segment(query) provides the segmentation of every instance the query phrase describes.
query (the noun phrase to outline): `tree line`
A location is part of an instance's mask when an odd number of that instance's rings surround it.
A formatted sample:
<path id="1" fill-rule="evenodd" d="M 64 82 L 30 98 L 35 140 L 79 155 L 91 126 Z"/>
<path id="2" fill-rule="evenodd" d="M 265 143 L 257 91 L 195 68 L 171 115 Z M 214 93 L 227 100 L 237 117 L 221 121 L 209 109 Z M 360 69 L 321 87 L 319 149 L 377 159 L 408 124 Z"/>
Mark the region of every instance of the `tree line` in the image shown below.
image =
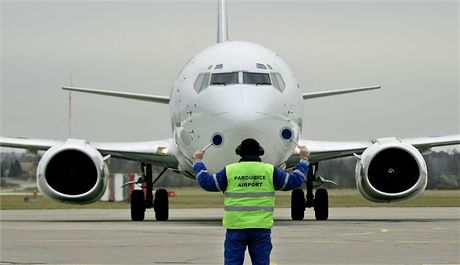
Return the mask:
<path id="1" fill-rule="evenodd" d="M 460 189 L 460 153 L 456 150 L 450 153 L 442 151 L 434 152 L 424 155 L 428 171 L 428 189 Z M 0 176 L 1 184 L 4 185 L 7 178 L 12 178 L 35 181 L 35 174 L 36 167 L 41 156 L 36 154 L 26 153 L 4 152 L 0 154 L 1 165 L 0 163 Z M 356 158 L 352 157 L 348 157 L 325 161 L 319 163 L 318 175 L 336 182 L 338 186 L 328 184 L 328 188 L 356 188 L 355 173 Z M 198 186 L 194 180 L 186 178 L 175 172 L 168 170 L 156 185 L 163 187 L 187 187 Z M 140 164 L 136 162 L 112 158 L 109 164 L 109 171 L 112 173 L 133 173 L 142 174 Z M 160 173 L 163 168 L 155 165 L 153 168 L 154 177 Z"/>

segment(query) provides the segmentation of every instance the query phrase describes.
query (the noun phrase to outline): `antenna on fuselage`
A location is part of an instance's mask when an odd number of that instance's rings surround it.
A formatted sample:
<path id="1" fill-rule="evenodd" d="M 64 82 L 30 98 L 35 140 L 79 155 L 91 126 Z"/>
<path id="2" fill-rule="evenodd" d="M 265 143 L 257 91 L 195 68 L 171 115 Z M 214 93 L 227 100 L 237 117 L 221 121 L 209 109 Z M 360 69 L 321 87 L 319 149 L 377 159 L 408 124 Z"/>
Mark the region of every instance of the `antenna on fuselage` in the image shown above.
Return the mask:
<path id="1" fill-rule="evenodd" d="M 218 5 L 218 32 L 217 41 L 218 43 L 227 41 L 228 39 L 228 33 L 227 18 L 226 1 L 224 0 L 219 0 Z"/>

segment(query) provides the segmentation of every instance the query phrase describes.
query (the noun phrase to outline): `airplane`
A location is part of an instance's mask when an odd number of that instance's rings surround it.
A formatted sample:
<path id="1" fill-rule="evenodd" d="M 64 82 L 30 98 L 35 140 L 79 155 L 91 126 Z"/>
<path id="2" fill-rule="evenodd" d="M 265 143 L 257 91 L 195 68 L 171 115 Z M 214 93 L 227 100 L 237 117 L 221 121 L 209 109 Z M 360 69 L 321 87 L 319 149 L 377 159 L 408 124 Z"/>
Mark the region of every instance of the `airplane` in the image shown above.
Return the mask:
<path id="1" fill-rule="evenodd" d="M 169 205 L 167 191 L 159 188 L 153 196 L 152 190 L 156 182 L 168 169 L 195 180 L 191 158 L 194 151 L 199 148 L 207 149 L 204 161 L 210 172 L 215 172 L 228 164 L 239 160 L 234 149 L 247 137 L 256 139 L 266 151 L 262 157 L 263 161 L 282 168 L 292 169 L 298 160 L 298 146 L 307 146 L 310 151 L 310 168 L 306 181 L 306 196 L 303 189 L 294 189 L 291 194 L 291 219 L 304 220 L 305 208 L 313 208 L 316 220 L 327 220 L 329 216 L 328 194 L 326 189 L 318 188 L 313 192 L 316 185 L 329 181 L 317 175 L 319 163 L 326 160 L 349 156 L 357 157 L 356 172 L 357 188 L 366 199 L 375 202 L 391 202 L 405 200 L 416 197 L 425 190 L 427 183 L 427 169 L 422 153 L 433 147 L 460 144 L 460 135 L 399 139 L 395 137 L 356 142 L 336 142 L 301 139 L 303 124 L 303 100 L 381 89 L 379 85 L 308 93 L 303 93 L 300 84 L 287 64 L 274 52 L 256 43 L 229 40 L 226 5 L 225 0 L 219 0 L 218 5 L 217 43 L 194 56 L 179 73 L 169 96 L 152 95 L 68 86 L 62 86 L 63 90 L 102 95 L 169 105 L 171 116 L 172 137 L 168 139 L 140 142 L 113 143 L 109 142 L 91 142 L 81 139 L 53 140 L 0 137 L 0 146 L 45 151 L 37 167 L 37 185 L 40 192 L 48 198 L 66 203 L 89 204 L 99 200 L 105 191 L 109 174 L 107 164 L 111 157 L 126 159 L 141 162 L 143 170 L 142 182 L 146 183 L 146 191 L 134 190 L 131 199 L 131 220 L 144 221 L 146 208 L 153 208 L 158 221 L 169 220 Z M 164 169 L 154 180 L 151 165 L 161 165 Z"/>

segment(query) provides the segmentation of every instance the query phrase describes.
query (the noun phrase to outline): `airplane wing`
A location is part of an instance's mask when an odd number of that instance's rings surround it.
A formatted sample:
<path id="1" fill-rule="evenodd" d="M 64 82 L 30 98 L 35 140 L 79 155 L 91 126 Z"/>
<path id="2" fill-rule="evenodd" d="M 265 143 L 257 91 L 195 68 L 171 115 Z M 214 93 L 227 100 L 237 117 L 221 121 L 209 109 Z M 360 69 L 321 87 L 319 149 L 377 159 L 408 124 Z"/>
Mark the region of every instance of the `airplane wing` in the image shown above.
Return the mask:
<path id="1" fill-rule="evenodd" d="M 95 89 L 66 86 L 63 86 L 62 89 L 65 90 L 86 93 L 95 94 L 99 95 L 116 97 L 130 99 L 150 102 L 154 102 L 164 104 L 168 104 L 170 100 L 169 97 L 163 96 L 154 95 L 150 95 L 134 93 L 115 91 Z"/>
<path id="2" fill-rule="evenodd" d="M 178 169 L 178 162 L 175 156 L 175 142 L 172 138 L 168 139 L 155 141 L 138 142 L 116 143 L 94 143 L 94 147 L 104 155 L 108 155 L 109 154 L 114 157 L 138 161 L 146 162 L 163 166 L 174 169 Z"/>
<path id="3" fill-rule="evenodd" d="M 165 140 L 138 142 L 114 143 L 99 143 L 95 142 L 89 144 L 99 151 L 103 156 L 110 155 L 113 157 L 161 165 L 170 168 L 177 169 L 178 165 L 178 162 L 175 156 L 175 143 L 173 139 L 165 139 Z M 0 146 L 3 147 L 20 148 L 35 151 L 41 150 L 45 151 L 54 146 L 66 143 L 63 141 L 39 139 L 18 138 L 0 137 Z"/>
<path id="4" fill-rule="evenodd" d="M 363 151 L 378 140 L 355 142 L 343 142 L 325 141 L 303 140 L 299 140 L 299 146 L 306 146 L 310 151 L 310 157 L 309 159 L 311 163 L 337 158 L 351 156 L 354 154 L 361 154 Z M 460 144 L 460 134 L 455 135 L 432 137 L 409 138 L 405 139 L 399 139 L 400 141 L 414 146 L 422 152 L 426 151 L 433 147 Z M 286 163 L 287 168 L 296 166 L 295 165 L 299 159 L 296 148 L 295 154 L 291 155 Z"/>

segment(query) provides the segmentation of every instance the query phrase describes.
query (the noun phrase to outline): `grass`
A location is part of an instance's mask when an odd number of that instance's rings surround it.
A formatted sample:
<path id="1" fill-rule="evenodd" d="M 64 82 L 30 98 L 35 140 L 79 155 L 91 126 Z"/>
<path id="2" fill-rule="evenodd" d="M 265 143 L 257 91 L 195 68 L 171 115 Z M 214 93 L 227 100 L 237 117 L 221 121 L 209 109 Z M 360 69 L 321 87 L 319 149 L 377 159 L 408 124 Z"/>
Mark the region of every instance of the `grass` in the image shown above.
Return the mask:
<path id="1" fill-rule="evenodd" d="M 330 207 L 460 207 L 460 190 L 452 190 L 448 191 L 432 190 L 425 191 L 422 195 L 415 199 L 394 203 L 373 203 L 368 201 L 361 196 L 357 190 L 346 189 L 342 190 L 332 189 L 329 192 L 329 201 Z M 99 201 L 95 203 L 87 205 L 78 205 L 66 204 L 49 200 L 42 196 L 38 195 L 35 200 L 32 196 L 16 195 L 4 195 L 0 197 L 0 209 L 4 210 L 9 209 L 126 209 L 130 208 L 129 202 L 105 202 Z M 190 189 L 182 188 L 177 189 L 170 189 L 175 191 L 177 196 L 170 198 L 170 208 L 219 208 L 223 206 L 223 195 L 220 193 L 212 193 L 203 191 L 195 188 Z M 290 192 L 277 192 L 276 199 L 276 207 L 283 208 L 290 208 Z"/>

